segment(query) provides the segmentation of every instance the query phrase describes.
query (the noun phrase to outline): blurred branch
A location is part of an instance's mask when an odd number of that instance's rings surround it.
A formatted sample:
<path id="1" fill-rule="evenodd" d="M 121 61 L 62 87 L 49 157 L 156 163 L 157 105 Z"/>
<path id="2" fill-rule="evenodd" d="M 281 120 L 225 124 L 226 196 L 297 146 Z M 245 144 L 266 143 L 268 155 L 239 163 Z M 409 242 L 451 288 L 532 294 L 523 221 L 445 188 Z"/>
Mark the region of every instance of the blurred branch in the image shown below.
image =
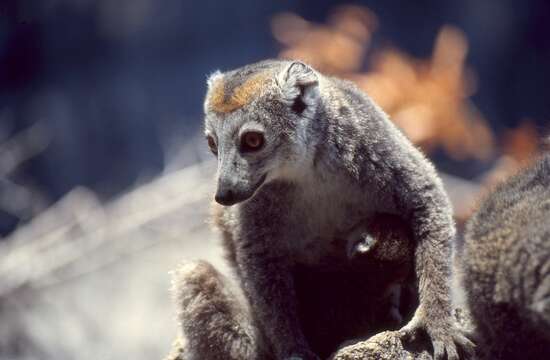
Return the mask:
<path id="1" fill-rule="evenodd" d="M 112 264 L 129 255 L 153 245 L 166 236 L 175 236 L 181 232 L 164 231 L 165 227 L 155 236 L 150 235 L 156 224 L 180 208 L 192 206 L 204 200 L 210 189 L 210 183 L 205 180 L 204 170 L 210 165 L 201 164 L 166 175 L 127 194 L 105 206 L 101 206 L 93 193 L 84 189 L 76 189 L 31 222 L 0 244 L 0 271 L 2 278 L 0 285 L 0 299 L 22 289 L 35 290 L 61 283 Z"/>
<path id="2" fill-rule="evenodd" d="M 37 123 L 8 139 L 4 142 L 0 144 L 0 178 L 5 177 L 16 169 L 20 164 L 44 151 L 51 141 L 51 138 L 48 134 L 45 128 L 41 123 Z"/>
<path id="3" fill-rule="evenodd" d="M 46 202 L 40 192 L 30 186 L 24 186 L 16 183 L 8 177 L 22 164 L 45 150 L 50 143 L 51 139 L 46 129 L 42 123 L 37 123 L 0 143 L 0 183 L 1 187 L 0 196 L 0 209 L 16 216 L 20 219 L 25 219 L 30 218 L 38 212 L 44 207 Z"/>

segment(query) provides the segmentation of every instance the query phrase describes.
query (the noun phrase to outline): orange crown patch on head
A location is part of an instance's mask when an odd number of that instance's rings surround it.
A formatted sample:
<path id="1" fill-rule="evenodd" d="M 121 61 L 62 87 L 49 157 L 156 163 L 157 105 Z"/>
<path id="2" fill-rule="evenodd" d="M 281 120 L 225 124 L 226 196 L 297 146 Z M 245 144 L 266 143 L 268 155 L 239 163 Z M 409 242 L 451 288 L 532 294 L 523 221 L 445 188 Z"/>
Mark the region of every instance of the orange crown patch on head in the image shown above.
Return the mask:
<path id="1" fill-rule="evenodd" d="M 233 87 L 229 86 L 226 86 L 226 82 L 222 79 L 217 80 L 212 86 L 209 92 L 208 101 L 208 106 L 209 110 L 219 113 L 228 113 L 241 108 L 252 101 L 259 93 L 261 88 L 266 82 L 270 74 L 266 71 L 251 76 L 241 84 Z"/>

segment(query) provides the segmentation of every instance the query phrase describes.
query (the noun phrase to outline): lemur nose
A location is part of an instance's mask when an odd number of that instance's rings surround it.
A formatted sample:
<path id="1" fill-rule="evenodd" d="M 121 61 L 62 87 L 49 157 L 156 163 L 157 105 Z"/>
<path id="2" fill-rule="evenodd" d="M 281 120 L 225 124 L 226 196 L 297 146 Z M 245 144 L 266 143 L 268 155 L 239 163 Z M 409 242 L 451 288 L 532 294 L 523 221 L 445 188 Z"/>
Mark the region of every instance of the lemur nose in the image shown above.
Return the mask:
<path id="1" fill-rule="evenodd" d="M 235 193 L 231 190 L 227 189 L 229 190 L 218 190 L 218 191 L 215 196 L 215 201 L 222 205 L 228 206 L 233 204 L 237 202 L 236 201 Z"/>

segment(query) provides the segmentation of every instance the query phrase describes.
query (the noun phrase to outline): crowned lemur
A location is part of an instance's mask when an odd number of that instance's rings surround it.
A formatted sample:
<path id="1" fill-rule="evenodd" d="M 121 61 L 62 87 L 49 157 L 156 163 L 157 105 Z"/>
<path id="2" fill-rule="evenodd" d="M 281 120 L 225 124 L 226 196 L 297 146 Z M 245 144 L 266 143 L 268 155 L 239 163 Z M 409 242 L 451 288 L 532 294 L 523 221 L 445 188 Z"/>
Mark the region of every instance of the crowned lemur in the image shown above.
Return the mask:
<path id="1" fill-rule="evenodd" d="M 476 328 L 479 358 L 485 360 L 550 359 L 550 153 L 547 153 L 530 166 L 498 186 L 482 201 L 480 207 L 468 222 L 464 245 L 459 258 L 464 272 L 463 276 L 466 298 Z"/>
<path id="2" fill-rule="evenodd" d="M 468 352 L 474 346 L 455 326 L 452 318 L 449 282 L 452 244 L 455 230 L 450 202 L 432 165 L 391 122 L 388 117 L 369 97 L 350 82 L 323 75 L 300 61 L 268 60 L 210 76 L 205 104 L 205 131 L 208 144 L 218 161 L 216 199 L 216 222 L 223 233 L 229 259 L 234 267 L 246 301 L 229 292 L 222 277 L 206 262 L 182 267 L 176 285 L 189 359 L 316 359 L 330 350 L 317 350 L 323 346 L 322 335 L 316 337 L 308 334 L 338 332 L 331 323 L 313 324 L 315 317 L 302 315 L 317 305 L 313 298 L 308 305 L 300 301 L 300 293 L 308 281 L 302 270 L 326 280 L 326 292 L 336 293 L 341 307 L 364 296 L 384 298 L 388 293 L 388 285 L 400 282 L 403 274 L 394 274 L 387 279 L 381 271 L 374 271 L 372 261 L 353 261 L 354 254 L 369 251 L 371 241 L 358 228 L 383 213 L 400 219 L 410 231 L 410 252 L 412 273 L 417 286 L 419 304 L 409 322 L 400 329 L 403 340 L 410 340 L 423 333 L 431 339 L 435 359 L 459 359 L 459 347 Z M 362 327 L 366 317 L 376 316 L 375 301 L 357 307 L 348 319 L 349 336 L 368 334 Z M 340 284 L 349 284 L 347 277 L 353 277 L 353 285 L 340 289 Z M 334 308 L 319 308 L 319 313 L 335 311 Z M 320 292 L 318 301 L 322 302 L 324 295 Z"/>

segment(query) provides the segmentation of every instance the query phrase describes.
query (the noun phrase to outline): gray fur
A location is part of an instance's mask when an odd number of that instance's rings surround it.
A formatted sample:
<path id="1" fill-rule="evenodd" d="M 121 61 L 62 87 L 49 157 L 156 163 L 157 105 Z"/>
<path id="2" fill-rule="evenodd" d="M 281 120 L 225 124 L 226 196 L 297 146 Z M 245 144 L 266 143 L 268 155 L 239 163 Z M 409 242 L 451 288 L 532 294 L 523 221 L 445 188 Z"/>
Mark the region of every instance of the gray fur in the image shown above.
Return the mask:
<path id="1" fill-rule="evenodd" d="M 467 294 L 467 298 L 479 335 L 479 351 L 482 359 L 550 359 L 550 154 L 545 156 L 532 166 L 498 187 L 484 200 L 479 209 L 469 222 L 467 228 L 464 247 L 461 258 L 464 269 L 464 284 Z"/>
<path id="2" fill-rule="evenodd" d="M 173 276 L 174 295 L 178 310 L 178 317 L 187 343 L 175 345 L 182 348 L 181 358 L 187 360 L 223 360 L 268 359 L 269 351 L 262 346 L 261 339 L 249 313 L 249 309 L 246 302 L 236 296 L 237 292 L 230 288 L 228 281 L 208 263 L 203 261 L 185 263 L 179 267 Z"/>
<path id="3" fill-rule="evenodd" d="M 414 338 L 419 332 L 424 332 L 432 339 L 435 359 L 458 359 L 457 343 L 469 347 L 469 342 L 455 329 L 452 321 L 449 285 L 451 245 L 455 232 L 450 203 L 432 165 L 402 134 L 374 102 L 350 82 L 324 76 L 305 64 L 288 61 L 266 61 L 222 74 L 216 74 L 207 93 L 205 133 L 215 139 L 218 147 L 218 193 L 234 192 L 234 205 L 223 208 L 220 218 L 228 243 L 229 253 L 248 299 L 255 321 L 270 344 L 277 359 L 288 359 L 292 356 L 308 359 L 316 358 L 311 350 L 299 320 L 295 269 L 303 267 L 314 270 L 329 267 L 348 267 L 359 271 L 364 264 L 350 262 L 346 249 L 346 237 L 359 223 L 380 213 L 393 214 L 403 219 L 411 229 L 414 251 L 414 265 L 419 293 L 420 304 L 412 319 L 402 330 L 404 339 Z M 267 80 L 254 97 L 240 108 L 217 112 L 210 110 L 216 81 L 223 81 L 225 100 L 239 92 L 250 77 L 261 73 L 268 74 Z M 248 129 L 263 132 L 266 143 L 260 151 L 252 153 L 240 153 L 238 136 Z M 299 114 L 293 111 L 298 100 L 306 107 Z M 372 280 L 367 272 L 363 274 L 365 284 Z"/>

